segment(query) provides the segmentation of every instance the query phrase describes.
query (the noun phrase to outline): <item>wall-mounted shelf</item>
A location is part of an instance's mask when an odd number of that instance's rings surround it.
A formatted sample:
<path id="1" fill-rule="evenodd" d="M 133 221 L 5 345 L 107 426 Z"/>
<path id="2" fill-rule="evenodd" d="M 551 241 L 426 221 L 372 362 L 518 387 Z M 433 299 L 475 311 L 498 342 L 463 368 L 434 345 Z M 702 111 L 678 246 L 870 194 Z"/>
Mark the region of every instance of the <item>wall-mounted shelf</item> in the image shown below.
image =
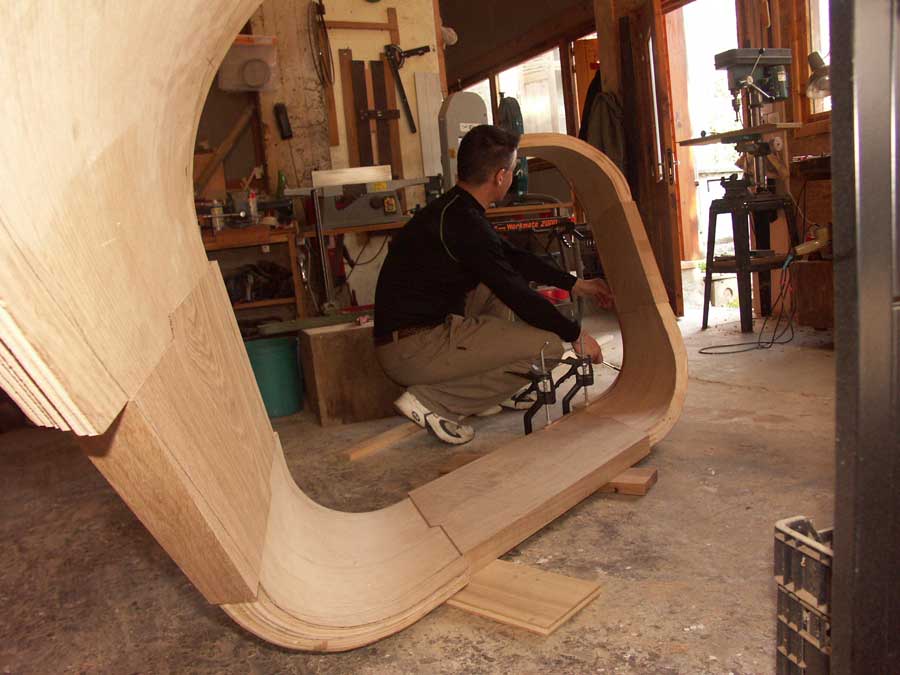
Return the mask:
<path id="1" fill-rule="evenodd" d="M 268 299 L 250 302 L 235 303 L 232 308 L 236 311 L 281 306 L 295 305 L 297 316 L 302 318 L 311 314 L 305 304 L 305 297 L 299 273 L 296 237 L 297 229 L 295 224 L 288 227 L 273 228 L 260 225 L 251 226 L 244 228 L 226 228 L 217 233 L 209 231 L 202 232 L 203 243 L 207 253 L 226 250 L 271 245 L 287 245 L 289 255 L 294 293 L 292 297 Z"/>

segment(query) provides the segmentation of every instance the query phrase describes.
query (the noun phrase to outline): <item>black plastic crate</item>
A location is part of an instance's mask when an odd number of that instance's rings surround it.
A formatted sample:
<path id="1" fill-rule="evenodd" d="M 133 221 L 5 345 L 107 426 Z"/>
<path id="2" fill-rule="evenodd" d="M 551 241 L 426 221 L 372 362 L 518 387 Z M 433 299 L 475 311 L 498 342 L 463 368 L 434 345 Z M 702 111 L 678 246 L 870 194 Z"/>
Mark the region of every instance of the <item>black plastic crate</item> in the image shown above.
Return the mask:
<path id="1" fill-rule="evenodd" d="M 774 558 L 775 579 L 778 584 L 826 616 L 830 614 L 831 592 L 831 573 L 833 554 L 832 547 L 833 533 L 831 529 L 816 531 L 811 521 L 802 515 L 776 522 Z"/>
<path id="2" fill-rule="evenodd" d="M 780 675 L 827 675 L 830 671 L 831 642 L 830 633 L 831 572 L 833 554 L 831 529 L 817 531 L 808 517 L 798 516 L 777 522 L 775 529 L 774 570 L 777 584 L 777 633 L 776 672 Z"/>

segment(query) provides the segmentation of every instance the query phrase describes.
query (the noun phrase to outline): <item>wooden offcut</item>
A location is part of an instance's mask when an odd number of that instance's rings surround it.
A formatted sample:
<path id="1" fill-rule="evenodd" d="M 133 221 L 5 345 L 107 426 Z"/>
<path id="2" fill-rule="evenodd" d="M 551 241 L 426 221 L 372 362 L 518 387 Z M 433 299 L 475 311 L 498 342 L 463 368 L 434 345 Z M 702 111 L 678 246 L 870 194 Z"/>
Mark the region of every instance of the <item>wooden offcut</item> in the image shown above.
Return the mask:
<path id="1" fill-rule="evenodd" d="M 591 602 L 600 592 L 600 586 L 596 583 L 501 560 L 495 560 L 473 576 L 467 586 L 447 601 L 448 605 L 506 624 L 522 628 L 544 636 L 549 635 Z"/>
<path id="2" fill-rule="evenodd" d="M 379 453 L 415 435 L 426 433 L 424 429 L 415 423 L 410 422 L 401 424 L 366 440 L 356 445 L 347 451 L 347 456 L 350 461 L 357 461 Z"/>
<path id="3" fill-rule="evenodd" d="M 404 390 L 387 378 L 375 357 L 371 325 L 361 326 L 343 324 L 303 330 L 300 334 L 300 357 L 308 403 L 322 426 L 358 422 L 389 417 L 396 414 L 392 404 Z"/>
<path id="4" fill-rule="evenodd" d="M 635 496 L 643 496 L 647 494 L 652 486 L 657 482 L 657 469 L 654 467 L 632 467 L 621 473 L 608 483 L 600 488 L 599 492 L 610 493 L 616 493 Z"/>

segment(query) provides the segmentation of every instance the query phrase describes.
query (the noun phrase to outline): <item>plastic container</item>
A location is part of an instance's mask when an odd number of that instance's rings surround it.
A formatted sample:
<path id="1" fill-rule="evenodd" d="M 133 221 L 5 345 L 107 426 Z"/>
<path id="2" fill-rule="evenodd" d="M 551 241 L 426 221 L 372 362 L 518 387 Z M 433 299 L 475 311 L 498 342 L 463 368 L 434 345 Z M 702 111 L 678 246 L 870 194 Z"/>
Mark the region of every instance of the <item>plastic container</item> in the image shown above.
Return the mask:
<path id="1" fill-rule="evenodd" d="M 293 414 L 302 409 L 303 397 L 303 382 L 298 360 L 297 337 L 279 337 L 248 341 L 244 344 L 269 418 L 281 417 Z"/>
<path id="2" fill-rule="evenodd" d="M 225 57 L 218 71 L 218 87 L 224 91 L 267 91 L 277 89 L 279 80 L 276 45 L 278 40 L 273 36 L 238 35 Z"/>
<path id="3" fill-rule="evenodd" d="M 830 636 L 831 577 L 833 529 L 816 530 L 811 521 L 802 515 L 776 522 L 775 530 L 774 569 L 778 592 L 776 666 L 776 675 L 828 675 L 830 668 L 831 645 Z"/>

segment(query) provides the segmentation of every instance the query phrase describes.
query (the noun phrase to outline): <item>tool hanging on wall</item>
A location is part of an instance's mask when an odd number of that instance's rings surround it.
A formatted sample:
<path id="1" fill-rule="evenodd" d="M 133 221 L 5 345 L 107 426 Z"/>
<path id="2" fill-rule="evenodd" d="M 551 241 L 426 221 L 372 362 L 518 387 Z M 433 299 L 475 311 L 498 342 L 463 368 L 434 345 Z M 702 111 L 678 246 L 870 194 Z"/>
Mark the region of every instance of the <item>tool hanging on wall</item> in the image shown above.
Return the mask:
<path id="1" fill-rule="evenodd" d="M 339 52 L 341 68 L 348 150 L 348 162 L 352 168 L 379 165 L 390 165 L 392 179 L 403 178 L 403 166 L 400 143 L 399 124 L 400 113 L 397 107 L 392 71 L 386 65 L 387 58 L 383 56 L 380 61 L 353 61 L 351 50 L 343 49 Z M 401 190 L 400 199 L 405 205 L 405 195 Z"/>
<path id="2" fill-rule="evenodd" d="M 392 71 L 395 79 L 405 115 L 412 133 L 416 133 L 417 129 L 413 117 L 399 71 L 407 57 L 422 55 L 430 51 L 430 47 L 426 45 L 408 50 L 404 50 L 396 44 L 385 45 L 384 53 Z"/>
<path id="3" fill-rule="evenodd" d="M 325 9 L 323 0 L 313 0 L 310 4 L 308 10 L 308 29 L 309 43 L 312 54 L 316 72 L 321 85 L 334 84 L 334 70 L 330 42 L 325 19 Z"/>
<path id="4" fill-rule="evenodd" d="M 333 85 L 335 80 L 333 59 L 328 30 L 328 26 L 325 20 L 325 9 L 323 0 L 311 0 L 308 9 L 308 40 L 318 80 L 323 87 L 327 111 L 329 138 L 329 145 L 334 146 L 339 145 L 339 134 L 337 124 L 337 112 Z"/>

